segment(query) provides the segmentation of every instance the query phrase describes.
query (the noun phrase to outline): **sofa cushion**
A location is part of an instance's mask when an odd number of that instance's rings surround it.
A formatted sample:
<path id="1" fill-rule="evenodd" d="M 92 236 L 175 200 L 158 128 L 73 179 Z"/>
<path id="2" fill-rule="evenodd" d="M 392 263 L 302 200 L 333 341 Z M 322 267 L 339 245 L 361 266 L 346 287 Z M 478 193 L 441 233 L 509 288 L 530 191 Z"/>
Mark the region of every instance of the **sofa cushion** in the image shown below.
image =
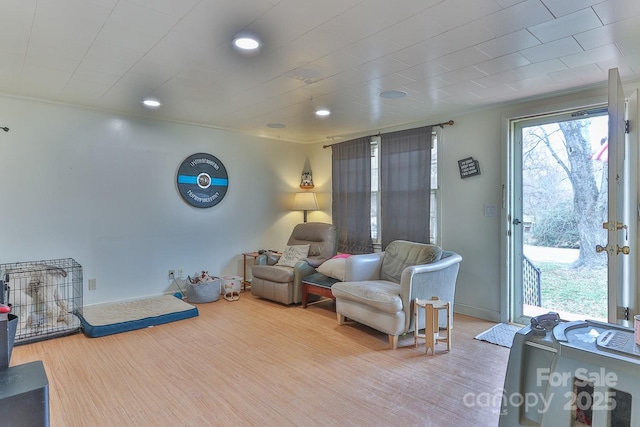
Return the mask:
<path id="1" fill-rule="evenodd" d="M 380 274 L 381 279 L 391 281 L 396 283 L 400 283 L 402 273 L 405 268 L 416 265 L 428 264 L 440 260 L 442 253 L 442 249 L 434 245 L 397 240 L 392 242 L 385 248 L 385 252 L 382 263 Z"/>
<path id="2" fill-rule="evenodd" d="M 255 265 L 252 269 L 252 273 L 254 277 L 258 277 L 262 279 L 280 283 L 288 283 L 293 281 L 294 275 L 293 268 L 289 267 L 276 266 L 264 265 Z"/>
<path id="3" fill-rule="evenodd" d="M 379 280 L 377 281 L 339 282 L 333 285 L 331 289 L 334 297 L 355 301 L 372 307 L 380 311 L 393 314 L 403 310 L 403 305 L 400 296 L 400 285 L 392 282 Z"/>
<path id="4" fill-rule="evenodd" d="M 290 245 L 286 246 L 276 265 L 279 266 L 294 267 L 296 263 L 302 260 L 307 258 L 309 250 L 309 244 L 304 245 Z"/>
<path id="5" fill-rule="evenodd" d="M 322 273 L 323 275 L 343 281 L 345 280 L 345 276 L 346 258 L 348 257 L 342 256 L 336 256 L 324 262 L 316 268 L 318 272 Z"/>

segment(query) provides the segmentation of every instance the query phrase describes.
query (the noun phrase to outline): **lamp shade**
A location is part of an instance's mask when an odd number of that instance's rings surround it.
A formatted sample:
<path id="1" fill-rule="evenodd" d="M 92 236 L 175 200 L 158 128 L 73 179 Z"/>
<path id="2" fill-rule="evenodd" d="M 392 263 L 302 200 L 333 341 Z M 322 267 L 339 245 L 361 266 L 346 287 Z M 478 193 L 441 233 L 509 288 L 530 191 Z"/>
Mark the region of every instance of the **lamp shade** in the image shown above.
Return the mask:
<path id="1" fill-rule="evenodd" d="M 311 192 L 300 192 L 295 194 L 292 210 L 300 211 L 315 210 L 319 209 L 315 193 Z"/>

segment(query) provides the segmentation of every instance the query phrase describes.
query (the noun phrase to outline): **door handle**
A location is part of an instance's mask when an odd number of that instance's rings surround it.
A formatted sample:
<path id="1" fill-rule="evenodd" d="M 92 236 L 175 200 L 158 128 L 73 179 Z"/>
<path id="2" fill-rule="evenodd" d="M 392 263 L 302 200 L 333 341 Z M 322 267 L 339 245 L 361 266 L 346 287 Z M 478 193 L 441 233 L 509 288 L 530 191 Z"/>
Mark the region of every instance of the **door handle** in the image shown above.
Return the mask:
<path id="1" fill-rule="evenodd" d="M 513 224 L 516 225 L 522 224 L 521 223 L 521 221 L 520 220 L 516 218 L 516 219 L 513 220 Z"/>
<path id="2" fill-rule="evenodd" d="M 630 247 L 629 246 L 625 246 L 621 247 L 618 245 L 616 245 L 616 248 L 611 247 L 608 245 L 604 247 L 600 245 L 596 245 L 596 251 L 597 253 L 606 252 L 610 255 L 616 255 L 620 253 L 622 253 L 625 255 L 629 255 L 630 251 Z"/>

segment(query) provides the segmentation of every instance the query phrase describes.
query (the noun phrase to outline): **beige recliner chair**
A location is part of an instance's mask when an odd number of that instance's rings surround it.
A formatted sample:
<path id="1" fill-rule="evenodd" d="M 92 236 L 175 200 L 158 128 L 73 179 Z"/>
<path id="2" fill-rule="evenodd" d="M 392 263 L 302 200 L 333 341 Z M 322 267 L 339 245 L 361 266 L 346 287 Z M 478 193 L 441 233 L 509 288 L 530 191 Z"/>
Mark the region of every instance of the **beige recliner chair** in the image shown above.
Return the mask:
<path id="1" fill-rule="evenodd" d="M 389 244 L 384 252 L 351 256 L 346 260 L 345 271 L 346 281 L 337 283 L 332 286 L 332 293 L 336 300 L 336 310 L 339 325 L 343 325 L 347 318 L 388 334 L 391 348 L 396 350 L 399 335 L 414 330 L 413 301 L 416 297 L 430 299 L 434 295 L 441 300 L 450 302 L 450 310 L 453 310 L 456 281 L 462 256 L 454 252 L 442 251 L 438 246 L 397 240 Z M 443 313 L 439 318 L 439 327 L 446 327 L 446 317 Z M 419 330 L 424 328 L 424 317 L 420 317 Z"/>
<path id="2" fill-rule="evenodd" d="M 288 241 L 286 246 L 301 245 L 309 245 L 309 250 L 306 258 L 295 263 L 294 267 L 275 265 L 280 258 L 272 254 L 262 255 L 258 257 L 252 270 L 253 279 L 251 285 L 251 293 L 256 296 L 286 304 L 300 303 L 302 299 L 302 290 L 301 282 L 302 278 L 315 272 L 315 268 L 335 255 L 337 250 L 337 235 L 335 226 L 331 224 L 314 222 L 309 222 L 296 225 Z"/>

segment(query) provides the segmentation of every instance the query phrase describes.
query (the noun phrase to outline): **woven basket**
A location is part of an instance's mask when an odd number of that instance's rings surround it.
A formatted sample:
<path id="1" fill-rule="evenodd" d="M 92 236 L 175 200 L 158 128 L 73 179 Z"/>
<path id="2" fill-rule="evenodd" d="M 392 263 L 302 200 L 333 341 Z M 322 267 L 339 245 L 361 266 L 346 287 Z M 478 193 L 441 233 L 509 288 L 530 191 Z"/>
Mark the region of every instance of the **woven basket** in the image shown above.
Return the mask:
<path id="1" fill-rule="evenodd" d="M 194 284 L 187 282 L 185 294 L 190 303 L 207 303 L 216 301 L 219 299 L 221 292 L 221 280 L 217 277 L 215 280 L 206 282 L 201 282 Z"/>

